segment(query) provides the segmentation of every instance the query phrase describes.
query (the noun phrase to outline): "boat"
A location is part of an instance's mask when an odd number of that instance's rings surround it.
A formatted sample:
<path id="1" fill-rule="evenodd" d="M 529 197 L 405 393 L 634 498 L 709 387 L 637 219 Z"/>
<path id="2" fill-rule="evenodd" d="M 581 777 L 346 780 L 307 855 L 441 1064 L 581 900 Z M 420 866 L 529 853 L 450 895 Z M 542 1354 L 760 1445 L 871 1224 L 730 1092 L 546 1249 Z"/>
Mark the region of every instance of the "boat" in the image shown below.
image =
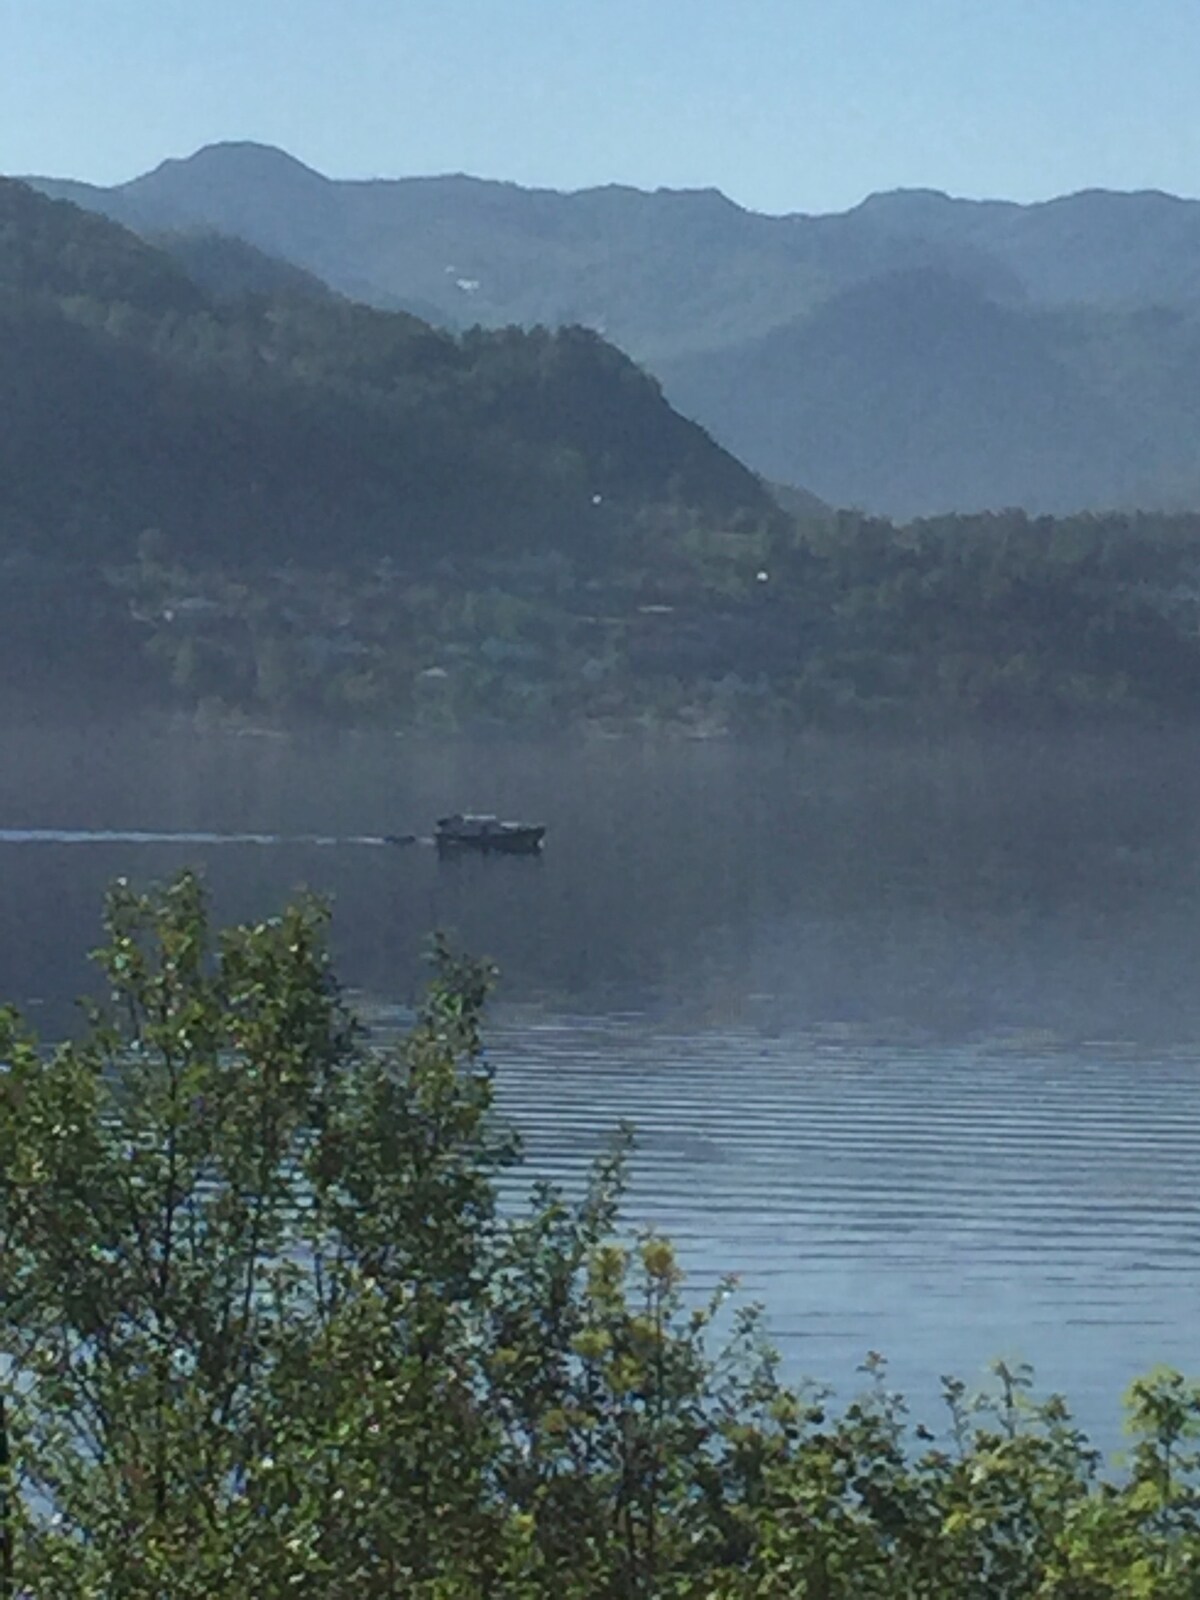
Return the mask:
<path id="1" fill-rule="evenodd" d="M 495 815 L 455 813 L 437 820 L 435 842 L 440 852 L 454 852 L 463 850 L 531 854 L 540 851 L 546 830 L 544 826 L 499 820 Z"/>

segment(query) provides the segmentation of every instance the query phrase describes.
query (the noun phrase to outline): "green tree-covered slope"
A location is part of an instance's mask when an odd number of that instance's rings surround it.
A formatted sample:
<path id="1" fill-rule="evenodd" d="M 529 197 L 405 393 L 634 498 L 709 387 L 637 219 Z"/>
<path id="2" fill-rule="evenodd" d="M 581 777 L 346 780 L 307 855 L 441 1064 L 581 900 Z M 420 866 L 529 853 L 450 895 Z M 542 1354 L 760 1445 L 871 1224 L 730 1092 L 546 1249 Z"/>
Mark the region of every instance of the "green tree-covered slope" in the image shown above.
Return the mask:
<path id="1" fill-rule="evenodd" d="M 274 295 L 238 294 L 228 250 L 217 267 L 217 294 L 207 294 L 195 280 L 213 276 L 214 252 L 182 247 L 184 266 L 119 227 L 9 181 L 0 183 L 0 420 L 0 528 L 18 545 L 35 541 L 41 553 L 121 556 L 147 526 L 160 528 L 182 549 L 246 561 L 496 550 L 603 541 L 617 514 L 664 502 L 716 517 L 769 514 L 770 501 L 754 477 L 666 404 L 655 382 L 589 330 L 472 332 L 457 338 L 404 314 L 379 312 L 286 281 Z M 243 260 L 240 269 L 248 290 L 271 276 Z"/>

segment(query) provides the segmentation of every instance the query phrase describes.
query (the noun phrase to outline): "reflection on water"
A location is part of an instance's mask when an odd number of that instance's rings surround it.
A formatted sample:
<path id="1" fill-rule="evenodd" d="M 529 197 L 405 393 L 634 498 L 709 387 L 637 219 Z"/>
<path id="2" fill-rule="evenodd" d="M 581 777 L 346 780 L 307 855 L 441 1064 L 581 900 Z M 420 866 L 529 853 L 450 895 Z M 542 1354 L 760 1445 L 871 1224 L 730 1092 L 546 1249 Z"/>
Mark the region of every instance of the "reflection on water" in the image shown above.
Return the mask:
<path id="1" fill-rule="evenodd" d="M 504 969 L 493 1047 L 506 1104 L 527 1133 L 537 1169 L 571 1176 L 622 1116 L 642 1129 L 630 1210 L 677 1233 L 701 1281 L 735 1269 L 766 1302 L 791 1369 L 844 1380 L 869 1346 L 888 1351 L 898 1380 L 924 1401 L 940 1371 L 974 1372 L 991 1353 L 1027 1355 L 1109 1435 L 1115 1395 L 1132 1372 L 1159 1358 L 1189 1364 L 1188 1333 L 1197 1313 L 1193 1196 L 1198 1194 L 1200 992 L 1193 973 L 1200 926 L 1200 774 L 1187 736 L 889 744 L 812 739 L 791 747 L 602 745 L 549 749 L 500 742 L 427 745 L 385 737 L 285 741 L 96 729 L 83 734 L 11 729 L 0 769 L 0 993 L 28 1005 L 45 1033 L 69 1027 L 107 880 L 164 876 L 191 861 L 204 867 L 219 919 L 266 915 L 302 883 L 334 898 L 336 958 L 347 982 L 373 1003 L 412 997 L 428 932 L 441 925 Z M 437 859 L 433 851 L 363 848 L 388 833 L 421 832 L 453 809 L 484 809 L 549 823 L 543 859 Z"/>

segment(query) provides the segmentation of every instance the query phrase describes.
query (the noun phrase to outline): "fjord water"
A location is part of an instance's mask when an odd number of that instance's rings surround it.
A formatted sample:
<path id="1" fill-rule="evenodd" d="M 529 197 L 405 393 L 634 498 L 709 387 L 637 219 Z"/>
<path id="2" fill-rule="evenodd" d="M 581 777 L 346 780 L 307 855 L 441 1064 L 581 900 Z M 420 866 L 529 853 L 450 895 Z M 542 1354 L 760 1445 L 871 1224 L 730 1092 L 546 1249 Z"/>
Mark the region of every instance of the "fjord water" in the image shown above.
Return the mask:
<path id="1" fill-rule="evenodd" d="M 1044 1388 L 1064 1388 L 1099 1441 L 1116 1443 L 1117 1395 L 1132 1375 L 1159 1360 L 1197 1369 L 1191 1331 L 1200 1321 L 1200 774 L 1193 738 L 1180 732 L 923 740 L 810 739 L 790 744 L 596 742 L 550 746 L 495 740 L 438 743 L 381 736 L 289 738 L 142 728 L 49 729 L 8 729 L 0 781 L 0 995 L 18 1002 L 47 1038 L 73 1027 L 71 996 L 93 986 L 82 952 L 97 943 L 100 896 L 113 876 L 159 880 L 188 862 L 203 867 L 220 920 L 268 914 L 301 884 L 332 897 L 338 969 L 382 1030 L 417 992 L 425 937 L 436 926 L 499 962 L 504 976 L 489 1035 L 503 1106 L 526 1136 L 533 1171 L 576 1183 L 621 1118 L 638 1129 L 628 1215 L 671 1232 L 699 1288 L 736 1271 L 747 1296 L 762 1299 L 789 1372 L 855 1387 L 855 1366 L 871 1348 L 887 1353 L 895 1382 L 934 1426 L 939 1373 L 976 1379 L 990 1356 L 1030 1359 Z M 544 859 L 439 859 L 431 848 L 381 846 L 383 833 L 425 832 L 443 811 L 474 806 L 549 824 Z"/>

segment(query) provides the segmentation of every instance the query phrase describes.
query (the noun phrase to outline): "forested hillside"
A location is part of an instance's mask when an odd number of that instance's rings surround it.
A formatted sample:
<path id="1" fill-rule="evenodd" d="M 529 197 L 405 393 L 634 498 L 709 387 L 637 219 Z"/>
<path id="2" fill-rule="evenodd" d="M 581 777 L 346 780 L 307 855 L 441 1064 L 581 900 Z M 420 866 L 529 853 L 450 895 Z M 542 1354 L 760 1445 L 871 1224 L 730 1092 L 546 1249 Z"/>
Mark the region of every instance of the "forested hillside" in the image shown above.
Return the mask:
<path id="1" fill-rule="evenodd" d="M 644 192 L 615 185 L 566 195 L 458 176 L 350 183 L 326 179 L 280 151 L 247 143 L 212 146 L 110 190 L 53 180 L 36 180 L 144 231 L 200 228 L 238 235 L 361 301 L 413 310 L 447 327 L 586 324 L 615 342 L 660 376 L 672 401 L 756 470 L 837 503 L 897 517 L 1020 506 L 1032 512 L 1132 509 L 1188 510 L 1200 503 L 1195 442 L 1200 426 L 1200 203 L 1157 193 L 1084 192 L 1037 205 L 959 200 L 922 189 L 875 195 L 844 215 L 764 217 L 744 210 L 714 190 Z"/>
<path id="2" fill-rule="evenodd" d="M 1200 520 L 1159 516 L 1032 519 L 1019 512 L 896 525 L 792 496 L 786 513 L 752 474 L 671 409 L 652 380 L 591 330 L 436 330 L 414 317 L 358 306 L 238 242 L 188 237 L 165 254 L 112 224 L 6 182 L 0 201 L 0 706 L 153 705 L 283 722 L 322 717 L 445 730 L 485 723 L 536 729 L 666 727 L 707 735 L 750 728 L 991 719 L 1196 716 L 1200 711 Z M 1049 387 L 1027 433 L 1031 470 L 1054 453 L 1038 436 L 1066 426 L 1069 395 Z M 976 356 L 977 405 L 955 419 L 986 465 L 988 395 L 1004 389 Z M 875 432 L 845 415 L 843 447 L 869 457 Z M 987 347 L 1022 359 L 1001 311 Z M 846 325 L 872 334 L 869 287 Z"/>
<path id="3" fill-rule="evenodd" d="M 127 556 L 144 528 L 158 527 L 181 551 L 243 563 L 492 551 L 601 544 L 622 513 L 661 503 L 715 517 L 769 515 L 772 504 L 753 476 L 669 408 L 655 383 L 589 330 L 472 332 L 457 338 L 406 315 L 372 311 L 279 275 L 272 294 L 239 295 L 228 250 L 182 249 L 192 276 L 170 257 L 112 225 L 8 181 L 0 186 L 0 323 L 6 358 L 0 373 L 0 515 L 10 543 L 37 543 L 41 554 Z M 247 289 L 271 277 L 245 258 L 239 266 Z M 195 280 L 215 281 L 221 292 L 207 295 Z"/>

